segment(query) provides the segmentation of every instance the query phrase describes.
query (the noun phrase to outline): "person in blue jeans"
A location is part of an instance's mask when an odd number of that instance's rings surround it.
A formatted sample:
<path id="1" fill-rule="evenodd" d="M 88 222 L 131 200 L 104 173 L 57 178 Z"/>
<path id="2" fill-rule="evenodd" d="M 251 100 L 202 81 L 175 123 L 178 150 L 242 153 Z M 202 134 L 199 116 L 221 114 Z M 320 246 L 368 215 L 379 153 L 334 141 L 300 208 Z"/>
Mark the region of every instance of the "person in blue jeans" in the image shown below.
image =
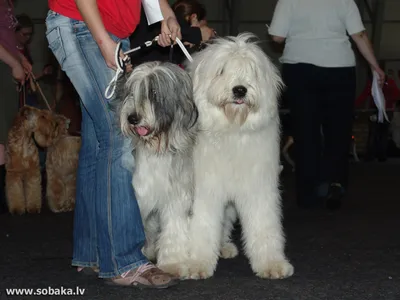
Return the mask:
<path id="1" fill-rule="evenodd" d="M 176 284 L 173 276 L 159 269 L 148 261 L 141 251 L 145 241 L 144 230 L 138 205 L 131 182 L 133 166 L 132 150 L 130 146 L 130 140 L 124 138 L 118 125 L 118 116 L 108 108 L 108 103 L 104 95 L 107 86 L 115 74 L 115 67 L 114 55 L 117 42 L 121 42 L 123 52 L 129 49 L 129 37 L 139 21 L 141 0 L 49 0 L 49 11 L 46 20 L 46 35 L 50 48 L 64 71 L 70 79 L 81 99 L 82 121 L 81 129 L 82 143 L 77 174 L 77 186 L 74 222 L 73 251 L 72 265 L 78 267 L 78 272 L 96 273 L 110 284 L 126 286 L 144 286 L 154 288 L 164 288 Z M 158 0 L 164 18 L 159 41 L 160 46 L 169 46 L 176 36 L 181 38 L 179 26 L 173 13 L 166 0 Z"/>

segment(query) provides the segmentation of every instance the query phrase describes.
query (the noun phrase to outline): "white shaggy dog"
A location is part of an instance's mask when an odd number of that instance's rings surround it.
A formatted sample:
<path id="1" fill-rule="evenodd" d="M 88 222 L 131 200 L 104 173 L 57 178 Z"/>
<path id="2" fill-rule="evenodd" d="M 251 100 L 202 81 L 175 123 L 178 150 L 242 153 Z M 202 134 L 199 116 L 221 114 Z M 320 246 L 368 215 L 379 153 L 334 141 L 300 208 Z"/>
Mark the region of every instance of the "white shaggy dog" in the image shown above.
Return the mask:
<path id="1" fill-rule="evenodd" d="M 291 276 L 294 270 L 284 254 L 285 239 L 281 223 L 281 201 L 279 187 L 280 126 L 277 99 L 282 87 L 281 79 L 276 68 L 257 44 L 250 42 L 254 35 L 245 33 L 238 36 L 218 39 L 194 56 L 194 62 L 187 66 L 193 81 L 195 102 L 199 111 L 199 132 L 194 152 L 195 176 L 195 195 L 189 232 L 189 245 L 190 257 L 186 264 L 187 272 L 179 274 L 184 278 L 198 279 L 212 276 L 216 268 L 221 242 L 232 246 L 228 238 L 235 211 L 229 205 L 234 204 L 239 214 L 242 225 L 245 251 L 250 261 L 252 269 L 258 277 L 276 279 Z"/>
<path id="2" fill-rule="evenodd" d="M 151 62 L 140 65 L 133 70 L 122 88 L 118 88 L 123 94 L 116 97 L 120 107 L 120 120 L 122 132 L 127 136 L 131 137 L 134 145 L 135 169 L 132 180 L 145 228 L 146 242 L 144 253 L 150 260 L 157 260 L 159 267 L 165 271 L 176 274 L 180 273 L 178 262 L 187 258 L 187 241 L 188 217 L 193 199 L 193 147 L 197 131 L 196 123 L 198 115 L 197 109 L 194 103 L 192 82 L 188 74 L 178 66 L 170 63 Z"/>

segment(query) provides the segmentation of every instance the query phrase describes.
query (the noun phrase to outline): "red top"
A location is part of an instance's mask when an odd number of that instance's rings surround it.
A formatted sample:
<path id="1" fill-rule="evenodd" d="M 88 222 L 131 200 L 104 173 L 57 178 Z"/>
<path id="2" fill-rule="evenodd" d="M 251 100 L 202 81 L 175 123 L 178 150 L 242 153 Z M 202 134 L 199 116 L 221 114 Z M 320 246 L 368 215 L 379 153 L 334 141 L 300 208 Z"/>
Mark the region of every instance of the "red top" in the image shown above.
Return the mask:
<path id="1" fill-rule="evenodd" d="M 121 39 L 129 37 L 135 30 L 140 20 L 141 0 L 97 0 L 97 4 L 106 30 Z M 82 21 L 82 17 L 76 5 L 75 0 L 48 0 L 49 8 L 58 13 L 69 18 Z"/>
<path id="2" fill-rule="evenodd" d="M 400 100 L 400 91 L 397 86 L 394 80 L 390 78 L 385 83 L 382 90 L 385 97 L 385 99 L 386 109 L 390 109 L 394 108 L 396 101 Z M 359 97 L 357 98 L 355 102 L 355 106 L 357 107 L 366 101 L 367 98 L 371 96 L 371 94 L 372 82 L 369 80 L 366 87 Z M 371 103 L 371 108 L 375 105 L 373 101 Z"/>

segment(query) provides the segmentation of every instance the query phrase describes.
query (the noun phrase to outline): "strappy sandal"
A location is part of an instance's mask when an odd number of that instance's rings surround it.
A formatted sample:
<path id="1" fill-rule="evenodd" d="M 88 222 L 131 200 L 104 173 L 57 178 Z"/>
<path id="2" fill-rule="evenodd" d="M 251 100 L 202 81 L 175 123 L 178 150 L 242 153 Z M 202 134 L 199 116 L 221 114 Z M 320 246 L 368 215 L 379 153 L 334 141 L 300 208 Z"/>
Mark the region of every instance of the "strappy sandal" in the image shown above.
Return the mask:
<path id="1" fill-rule="evenodd" d="M 114 278 L 106 279 L 105 282 L 106 284 L 116 286 L 135 287 L 143 289 L 164 289 L 172 286 L 177 284 L 178 282 L 176 278 L 170 274 L 164 272 L 151 263 L 147 263 L 137 268 L 124 273 L 120 276 Z"/>

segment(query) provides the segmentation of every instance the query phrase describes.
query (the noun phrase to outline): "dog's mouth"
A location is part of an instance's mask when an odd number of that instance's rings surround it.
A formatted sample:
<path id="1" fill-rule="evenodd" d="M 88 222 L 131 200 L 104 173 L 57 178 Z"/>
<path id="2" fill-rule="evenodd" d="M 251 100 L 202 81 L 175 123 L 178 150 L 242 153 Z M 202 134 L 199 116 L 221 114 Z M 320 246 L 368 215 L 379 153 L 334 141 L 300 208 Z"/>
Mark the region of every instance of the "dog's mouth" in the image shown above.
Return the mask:
<path id="1" fill-rule="evenodd" d="M 245 100 L 243 99 L 236 99 L 232 102 L 235 104 L 240 105 L 245 104 Z"/>
<path id="2" fill-rule="evenodd" d="M 148 136 L 151 132 L 151 131 L 148 127 L 144 126 L 134 126 L 133 130 L 137 133 L 136 134 L 142 137 Z"/>

